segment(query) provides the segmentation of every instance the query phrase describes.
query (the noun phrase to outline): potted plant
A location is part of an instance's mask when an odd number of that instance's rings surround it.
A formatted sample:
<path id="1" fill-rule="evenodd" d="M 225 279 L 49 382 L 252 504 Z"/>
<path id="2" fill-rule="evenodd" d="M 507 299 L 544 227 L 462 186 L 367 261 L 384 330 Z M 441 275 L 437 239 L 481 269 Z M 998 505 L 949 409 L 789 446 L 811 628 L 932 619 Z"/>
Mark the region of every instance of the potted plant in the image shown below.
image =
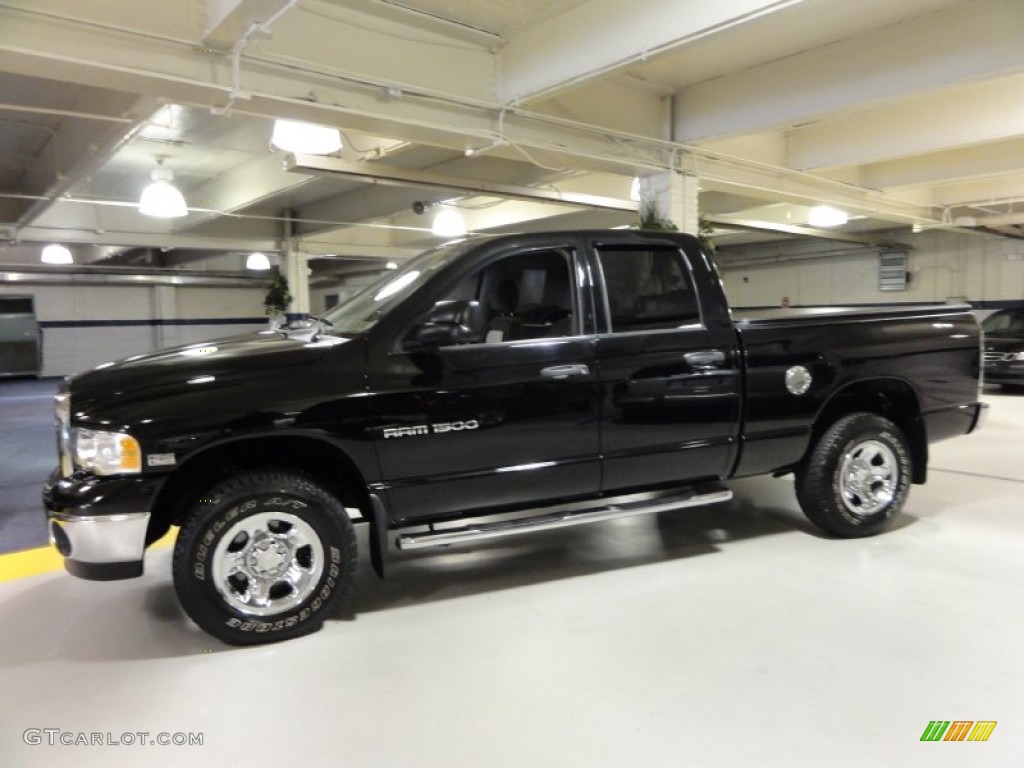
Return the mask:
<path id="1" fill-rule="evenodd" d="M 654 198 L 645 196 L 641 198 L 638 208 L 638 220 L 632 225 L 635 229 L 662 231 L 678 231 L 678 227 L 670 220 L 663 217 Z M 698 237 L 704 249 L 709 255 L 714 256 L 716 252 L 716 246 L 714 240 L 715 231 L 713 224 L 703 215 L 699 217 Z"/>
<path id="2" fill-rule="evenodd" d="M 633 228 L 644 230 L 669 231 L 678 231 L 678 227 L 670 220 L 662 216 L 657 202 L 653 197 L 647 196 L 642 196 L 638 206 L 638 219 Z"/>
<path id="3" fill-rule="evenodd" d="M 270 318 L 271 329 L 278 327 L 283 323 L 286 311 L 292 299 L 287 279 L 280 272 L 276 272 L 268 285 L 263 301 L 265 312 Z"/>
<path id="4" fill-rule="evenodd" d="M 715 230 L 713 225 L 705 216 L 701 215 L 699 219 L 698 237 L 706 253 L 713 257 L 716 255 L 716 245 L 714 241 Z"/>

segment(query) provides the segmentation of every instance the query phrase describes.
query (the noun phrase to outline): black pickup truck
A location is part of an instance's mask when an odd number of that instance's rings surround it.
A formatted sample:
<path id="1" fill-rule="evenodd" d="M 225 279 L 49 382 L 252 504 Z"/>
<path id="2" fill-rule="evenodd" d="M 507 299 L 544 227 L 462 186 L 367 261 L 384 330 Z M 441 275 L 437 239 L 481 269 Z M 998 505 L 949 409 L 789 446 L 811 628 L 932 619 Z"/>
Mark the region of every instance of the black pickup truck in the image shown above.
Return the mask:
<path id="1" fill-rule="evenodd" d="M 195 623 L 227 643 L 252 644 L 300 635 L 318 629 L 353 584 L 357 549 L 354 522 L 369 525 L 366 548 L 376 571 L 383 576 L 388 550 L 468 543 L 493 537 L 728 501 L 728 478 L 794 473 L 798 503 L 813 522 L 838 537 L 857 537 L 880 532 L 903 506 L 911 483 L 925 482 L 929 442 L 971 432 L 979 423 L 980 330 L 967 308 L 945 306 L 904 310 L 788 310 L 732 316 L 717 273 L 695 237 L 629 230 L 564 232 L 474 239 L 449 243 L 411 260 L 321 318 L 277 329 L 133 357 L 69 378 L 56 397 L 60 465 L 43 490 L 52 539 L 71 573 L 87 579 L 120 579 L 142 574 L 144 548 L 178 524 L 172 571 L 178 598 Z"/>

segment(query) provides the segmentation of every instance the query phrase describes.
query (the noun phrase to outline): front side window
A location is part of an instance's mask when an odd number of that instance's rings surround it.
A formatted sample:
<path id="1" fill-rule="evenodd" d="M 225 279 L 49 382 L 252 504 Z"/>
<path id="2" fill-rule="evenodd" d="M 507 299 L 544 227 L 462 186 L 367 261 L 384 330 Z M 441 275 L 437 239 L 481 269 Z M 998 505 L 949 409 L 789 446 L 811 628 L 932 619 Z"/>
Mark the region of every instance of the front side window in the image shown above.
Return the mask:
<path id="1" fill-rule="evenodd" d="M 700 308 L 687 264 L 681 252 L 671 247 L 643 246 L 616 246 L 599 246 L 598 256 L 607 292 L 607 305 L 612 332 L 624 332 L 673 328 L 700 323 Z"/>
<path id="2" fill-rule="evenodd" d="M 403 265 L 400 269 L 383 274 L 377 281 L 367 286 L 347 301 L 329 310 L 325 316 L 326 323 L 337 333 L 361 333 L 370 329 L 389 312 L 444 267 L 456 260 L 473 246 L 467 240 L 444 245 L 421 254 Z"/>
<path id="3" fill-rule="evenodd" d="M 442 301 L 477 301 L 483 309 L 483 325 L 477 338 L 483 343 L 496 343 L 529 339 L 564 337 L 574 333 L 574 302 L 570 269 L 571 253 L 561 249 L 525 252 L 503 258 L 464 278 L 443 297 Z"/>

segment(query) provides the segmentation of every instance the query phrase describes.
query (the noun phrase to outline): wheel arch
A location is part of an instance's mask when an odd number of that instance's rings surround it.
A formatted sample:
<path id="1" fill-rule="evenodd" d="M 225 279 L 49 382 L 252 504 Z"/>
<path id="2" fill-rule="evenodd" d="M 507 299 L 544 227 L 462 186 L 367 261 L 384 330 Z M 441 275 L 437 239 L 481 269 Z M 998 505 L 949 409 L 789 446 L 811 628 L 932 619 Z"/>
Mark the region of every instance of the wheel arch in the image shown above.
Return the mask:
<path id="1" fill-rule="evenodd" d="M 892 421 L 903 433 L 910 447 L 913 471 L 911 479 L 914 484 L 925 483 L 927 475 L 928 449 L 926 427 L 921 413 L 919 397 L 913 387 L 903 379 L 887 377 L 881 378 L 863 379 L 848 383 L 834 393 L 822 406 L 815 418 L 808 447 L 800 463 L 805 462 L 825 431 L 839 419 L 846 415 L 856 412 L 872 413 Z"/>
<path id="2" fill-rule="evenodd" d="M 151 509 L 151 517 L 146 539 L 147 545 L 164 535 L 172 525 L 181 525 L 185 520 L 188 507 L 204 489 L 237 471 L 264 468 L 271 468 L 298 471 L 310 477 L 339 499 L 347 507 L 357 507 L 372 527 L 376 524 L 363 472 L 349 454 L 335 444 L 317 437 L 293 434 L 250 436 L 216 444 L 189 456 L 187 460 L 177 467 L 160 489 Z M 377 536 L 370 535 L 371 546 L 376 546 Z"/>

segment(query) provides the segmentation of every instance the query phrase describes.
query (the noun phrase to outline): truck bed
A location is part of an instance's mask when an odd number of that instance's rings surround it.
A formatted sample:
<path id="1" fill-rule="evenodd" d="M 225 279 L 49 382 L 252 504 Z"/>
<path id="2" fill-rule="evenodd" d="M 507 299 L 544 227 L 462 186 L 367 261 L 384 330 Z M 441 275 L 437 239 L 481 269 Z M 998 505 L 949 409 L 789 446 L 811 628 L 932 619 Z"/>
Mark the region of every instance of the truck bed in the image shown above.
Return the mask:
<path id="1" fill-rule="evenodd" d="M 848 320 L 885 320 L 901 317 L 926 316 L 972 311 L 968 304 L 936 304 L 907 306 L 869 305 L 846 307 L 810 307 L 786 308 L 732 309 L 734 323 L 740 328 L 759 325 L 780 323 L 815 324 L 832 321 L 841 322 Z"/>

